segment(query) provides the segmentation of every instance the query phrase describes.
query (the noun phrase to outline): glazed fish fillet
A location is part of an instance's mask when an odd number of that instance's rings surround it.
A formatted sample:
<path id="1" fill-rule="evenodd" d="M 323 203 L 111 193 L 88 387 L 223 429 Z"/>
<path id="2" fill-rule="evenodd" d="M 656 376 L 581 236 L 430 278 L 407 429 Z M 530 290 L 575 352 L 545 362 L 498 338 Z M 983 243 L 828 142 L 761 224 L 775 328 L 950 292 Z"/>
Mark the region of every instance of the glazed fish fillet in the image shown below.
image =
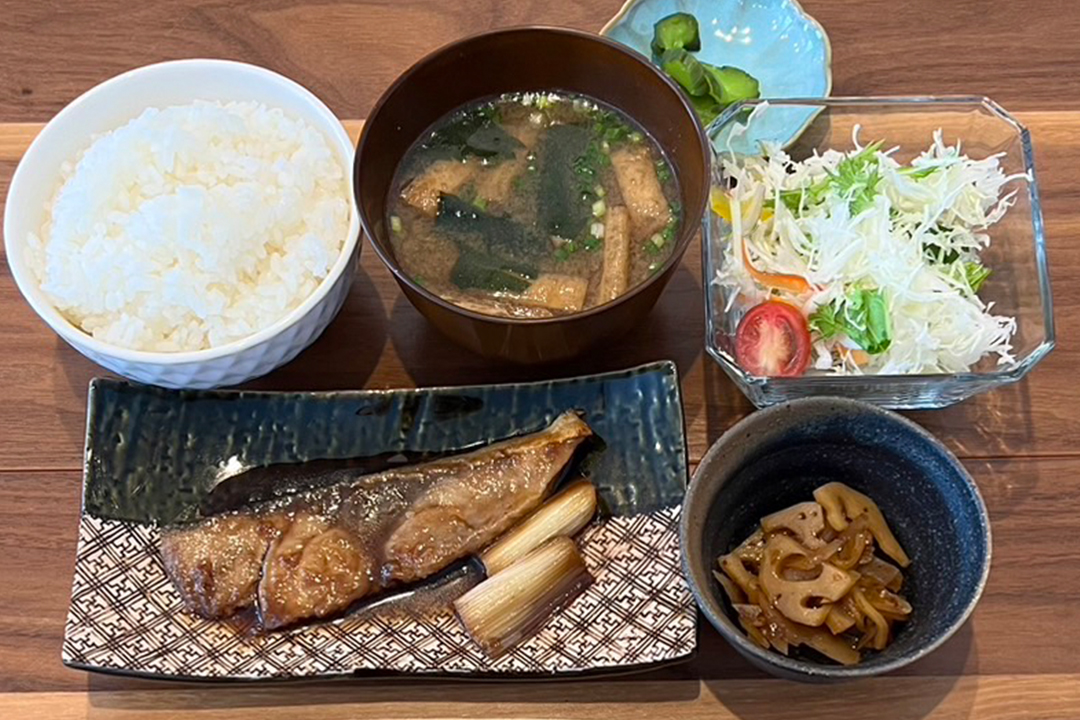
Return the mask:
<path id="1" fill-rule="evenodd" d="M 479 551 L 539 505 L 562 474 L 580 443 L 592 433 L 589 427 L 575 414 L 567 411 L 541 432 L 496 443 L 472 452 L 386 472 L 357 476 L 356 471 L 340 470 L 341 482 L 163 533 L 161 550 L 165 568 L 189 608 L 208 618 L 225 618 L 240 609 L 256 605 L 264 628 L 271 629 L 338 613 L 360 598 L 385 588 L 426 578 L 459 559 Z"/>

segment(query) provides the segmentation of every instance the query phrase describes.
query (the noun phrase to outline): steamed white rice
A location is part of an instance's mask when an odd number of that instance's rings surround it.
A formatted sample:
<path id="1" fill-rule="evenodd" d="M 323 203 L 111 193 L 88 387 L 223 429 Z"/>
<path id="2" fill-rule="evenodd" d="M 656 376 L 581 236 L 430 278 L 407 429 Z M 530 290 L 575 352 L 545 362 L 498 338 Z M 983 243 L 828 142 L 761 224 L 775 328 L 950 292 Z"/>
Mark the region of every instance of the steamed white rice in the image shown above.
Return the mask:
<path id="1" fill-rule="evenodd" d="M 310 296 L 337 260 L 348 232 L 350 207 L 345 170 L 322 133 L 301 119 L 258 103 L 198 103 L 146 111 L 117 130 L 98 136 L 73 163 L 67 163 L 40 234 L 28 236 L 30 263 L 50 301 L 71 321 L 98 340 L 127 348 L 155 351 L 188 351 L 210 348 L 243 338 L 276 322 Z"/>

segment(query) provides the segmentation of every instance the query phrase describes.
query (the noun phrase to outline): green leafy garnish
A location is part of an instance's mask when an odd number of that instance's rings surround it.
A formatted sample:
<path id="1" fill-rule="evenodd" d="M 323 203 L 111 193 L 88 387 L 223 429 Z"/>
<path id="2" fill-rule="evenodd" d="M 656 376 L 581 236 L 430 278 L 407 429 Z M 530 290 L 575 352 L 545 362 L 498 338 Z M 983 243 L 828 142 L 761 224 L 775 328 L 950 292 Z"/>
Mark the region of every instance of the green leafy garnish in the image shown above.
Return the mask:
<path id="1" fill-rule="evenodd" d="M 831 178 L 826 178 L 815 183 L 804 189 L 786 190 L 779 193 L 781 202 L 794 214 L 798 214 L 804 207 L 814 206 L 823 200 L 831 187 Z M 763 207 L 775 210 L 775 202 L 773 198 L 769 198 L 763 201 Z"/>
<path id="2" fill-rule="evenodd" d="M 930 176 L 940 168 L 936 167 L 916 168 L 906 167 L 905 168 L 901 168 L 899 172 L 912 179 L 923 179 Z"/>
<path id="3" fill-rule="evenodd" d="M 635 131 L 615 113 L 601 108 L 597 108 L 591 112 L 592 128 L 595 137 L 601 143 L 606 142 L 610 144 L 614 144 L 629 138 Z"/>
<path id="4" fill-rule="evenodd" d="M 808 323 L 810 330 L 818 333 L 823 339 L 827 340 L 845 332 L 845 326 L 842 316 L 843 301 L 835 301 L 829 304 L 821 306 L 809 316 Z"/>
<path id="5" fill-rule="evenodd" d="M 940 265 L 951 265 L 959 260 L 959 252 L 954 249 L 946 250 L 940 246 L 934 243 L 924 243 L 923 248 L 924 254 L 930 262 Z"/>
<path id="6" fill-rule="evenodd" d="M 780 201 L 793 213 L 799 212 L 804 201 L 805 197 L 812 201 L 808 204 L 813 204 L 813 199 L 818 196 L 821 192 L 814 192 L 815 188 L 811 187 L 806 193 L 799 191 L 782 191 L 780 194 Z"/>
<path id="7" fill-rule="evenodd" d="M 874 355 L 884 353 L 891 345 L 891 330 L 885 298 L 879 289 L 860 289 L 851 291 L 845 298 L 819 308 L 809 317 L 809 327 L 826 340 L 842 333 L 869 354 Z"/>
<path id="8" fill-rule="evenodd" d="M 992 273 L 990 269 L 978 262 L 966 262 L 964 265 L 965 276 L 968 283 L 974 293 L 978 293 L 984 283 Z"/>
<path id="9" fill-rule="evenodd" d="M 874 199 L 878 193 L 878 186 L 881 180 L 876 154 L 882 143 L 878 141 L 865 147 L 857 153 L 848 156 L 839 162 L 835 170 L 829 173 L 831 187 L 842 197 L 847 198 L 852 215 L 857 215 L 872 206 Z"/>

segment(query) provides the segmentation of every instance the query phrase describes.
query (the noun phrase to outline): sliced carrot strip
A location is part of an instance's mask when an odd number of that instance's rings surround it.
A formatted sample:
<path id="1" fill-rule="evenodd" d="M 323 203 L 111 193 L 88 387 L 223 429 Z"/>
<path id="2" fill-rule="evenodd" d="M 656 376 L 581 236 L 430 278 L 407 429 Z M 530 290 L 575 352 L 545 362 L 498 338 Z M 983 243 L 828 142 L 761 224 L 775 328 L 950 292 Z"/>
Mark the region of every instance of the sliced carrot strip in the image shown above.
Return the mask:
<path id="1" fill-rule="evenodd" d="M 754 267 L 751 261 L 744 241 L 742 245 L 742 256 L 744 265 L 752 277 L 759 283 L 767 287 L 786 291 L 796 294 L 806 294 L 812 291 L 810 283 L 803 277 L 792 274 L 770 273 L 760 271 Z"/>
<path id="2" fill-rule="evenodd" d="M 853 349 L 843 348 L 841 351 L 844 355 L 850 358 L 857 366 L 862 367 L 870 363 L 870 356 L 866 351 L 859 349 Z"/>

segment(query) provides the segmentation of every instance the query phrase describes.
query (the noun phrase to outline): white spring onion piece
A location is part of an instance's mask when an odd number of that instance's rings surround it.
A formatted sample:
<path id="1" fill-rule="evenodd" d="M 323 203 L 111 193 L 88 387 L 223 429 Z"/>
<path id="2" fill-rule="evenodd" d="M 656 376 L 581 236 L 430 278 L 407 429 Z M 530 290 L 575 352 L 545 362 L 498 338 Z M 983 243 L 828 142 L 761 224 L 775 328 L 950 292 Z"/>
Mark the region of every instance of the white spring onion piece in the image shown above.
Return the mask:
<path id="1" fill-rule="evenodd" d="M 592 578 L 573 540 L 558 536 L 470 590 L 454 602 L 455 611 L 469 635 L 489 656 L 496 657 L 536 631 L 553 612 L 569 603 L 591 584 Z"/>
<path id="2" fill-rule="evenodd" d="M 606 212 L 606 205 L 603 199 L 600 199 L 592 204 L 592 212 L 593 216 L 598 218 L 603 217 Z"/>
<path id="3" fill-rule="evenodd" d="M 597 496 L 595 488 L 591 483 L 583 480 L 572 484 L 563 491 L 549 500 L 530 516 L 500 538 L 479 556 L 489 577 L 498 573 L 554 537 L 569 537 L 581 530 L 594 516 L 597 506 Z"/>
<path id="4" fill-rule="evenodd" d="M 593 222 L 590 227 L 590 234 L 594 237 L 598 239 L 602 239 L 605 234 L 605 227 L 603 223 L 597 222 Z"/>

